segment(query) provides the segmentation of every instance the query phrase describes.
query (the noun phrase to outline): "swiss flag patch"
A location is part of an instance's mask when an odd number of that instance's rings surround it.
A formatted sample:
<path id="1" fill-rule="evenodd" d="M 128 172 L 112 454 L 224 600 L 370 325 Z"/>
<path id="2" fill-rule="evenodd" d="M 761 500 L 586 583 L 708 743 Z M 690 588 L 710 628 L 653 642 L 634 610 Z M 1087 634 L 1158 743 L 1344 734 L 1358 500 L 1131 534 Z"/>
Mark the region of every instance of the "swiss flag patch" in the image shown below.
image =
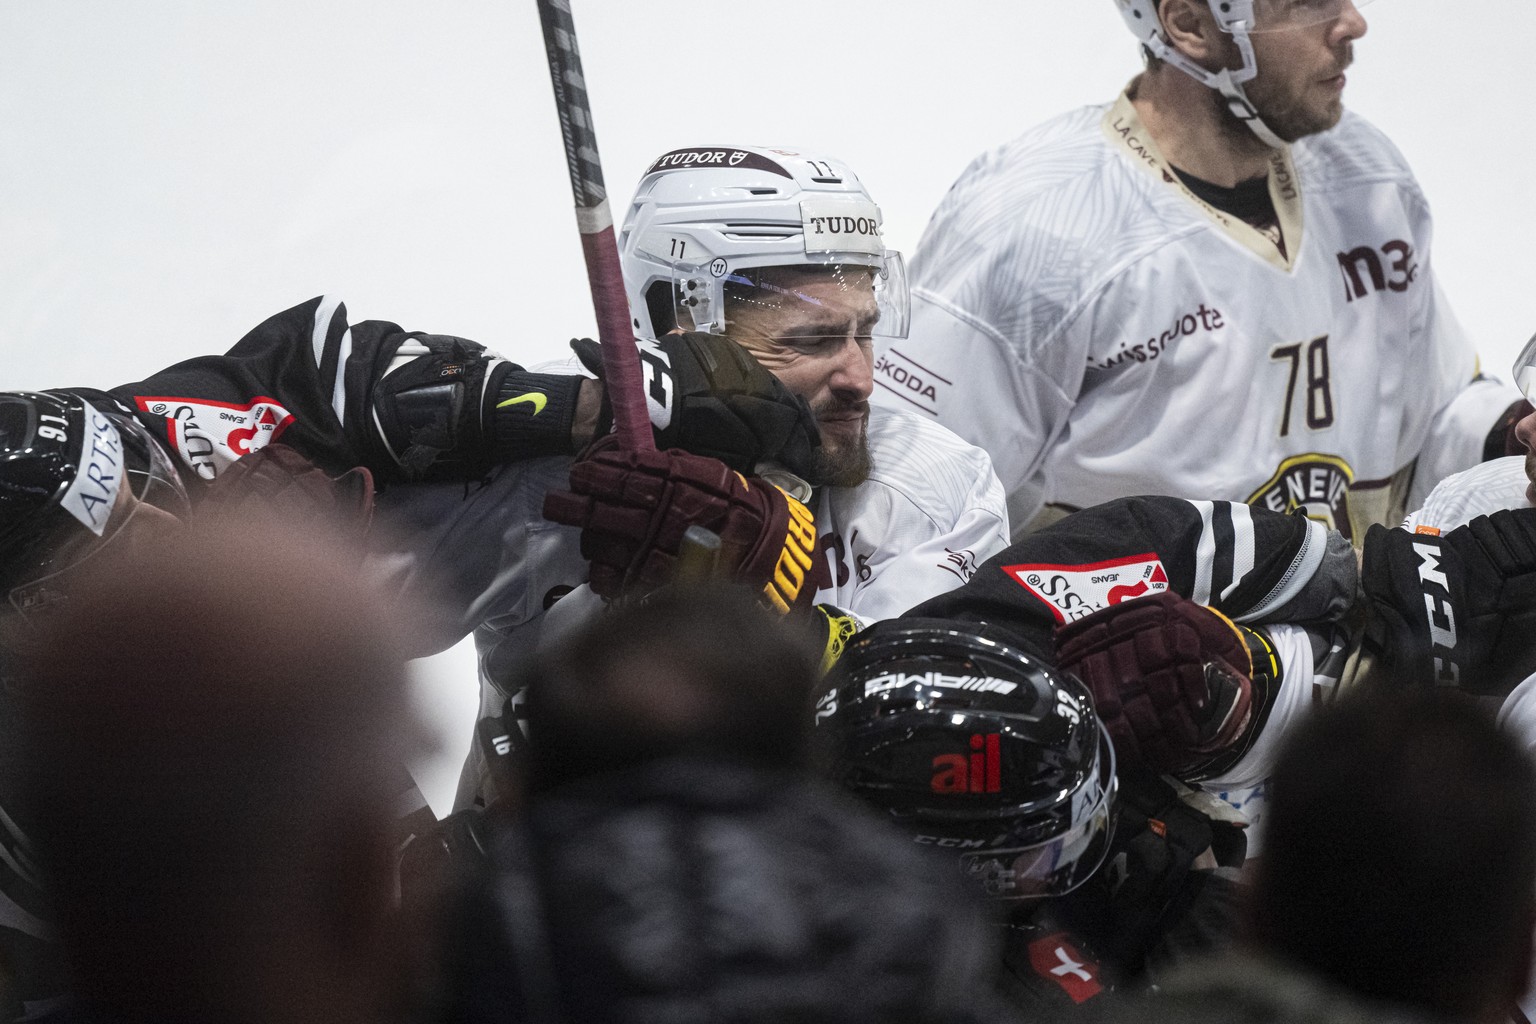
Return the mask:
<path id="1" fill-rule="evenodd" d="M 1096 611 L 1140 597 L 1169 590 L 1168 576 L 1155 551 L 1118 559 L 1080 565 L 1031 564 L 1003 566 L 1002 570 L 1047 606 L 1059 624 L 1083 618 Z"/>
<path id="2" fill-rule="evenodd" d="M 1069 942 L 1066 933 L 1056 933 L 1031 942 L 1028 947 L 1029 959 L 1032 968 L 1042 978 L 1055 983 L 1076 1003 L 1080 1004 L 1100 994 L 1104 990 L 1098 979 L 1099 968 L 1096 962 L 1085 956 Z"/>

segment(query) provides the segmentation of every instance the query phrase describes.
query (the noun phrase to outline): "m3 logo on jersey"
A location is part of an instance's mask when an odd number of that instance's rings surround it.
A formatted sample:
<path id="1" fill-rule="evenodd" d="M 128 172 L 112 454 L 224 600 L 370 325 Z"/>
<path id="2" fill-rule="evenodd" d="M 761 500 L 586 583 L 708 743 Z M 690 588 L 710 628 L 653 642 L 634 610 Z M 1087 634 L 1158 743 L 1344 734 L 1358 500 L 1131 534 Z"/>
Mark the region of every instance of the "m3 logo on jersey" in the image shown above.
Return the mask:
<path id="1" fill-rule="evenodd" d="M 932 760 L 933 774 L 930 784 L 932 791 L 939 794 L 1000 793 L 1001 772 L 1000 733 L 972 734 L 969 743 L 972 753 L 968 754 L 957 753 L 936 755 Z"/>
<path id="2" fill-rule="evenodd" d="M 1347 252 L 1340 252 L 1336 255 L 1343 279 L 1346 301 L 1351 302 L 1380 291 L 1405 292 L 1415 280 L 1419 266 L 1414 260 L 1414 249 L 1405 241 L 1395 238 L 1380 247 L 1381 255 L 1369 246 L 1361 246 Z"/>
<path id="3" fill-rule="evenodd" d="M 1307 517 L 1318 521 L 1352 540 L 1352 527 L 1349 511 L 1349 489 L 1356 475 L 1348 463 L 1340 457 L 1315 453 L 1309 453 L 1285 459 L 1273 476 L 1246 499 L 1246 504 L 1286 513 L 1301 510 Z"/>
<path id="4" fill-rule="evenodd" d="M 203 480 L 214 480 L 219 472 L 241 457 L 258 451 L 278 438 L 295 420 L 293 414 L 275 400 L 265 396 L 252 397 L 245 405 L 202 399 L 156 396 L 135 396 L 136 407 L 142 412 L 165 417 L 168 442 L 185 463 Z"/>
<path id="5" fill-rule="evenodd" d="M 1062 624 L 1082 618 L 1096 611 L 1137 598 L 1165 591 L 1169 588 L 1168 574 L 1154 551 L 1113 560 L 1079 565 L 1023 564 L 1001 567 L 1003 571 L 1046 605 L 1057 622 Z"/>

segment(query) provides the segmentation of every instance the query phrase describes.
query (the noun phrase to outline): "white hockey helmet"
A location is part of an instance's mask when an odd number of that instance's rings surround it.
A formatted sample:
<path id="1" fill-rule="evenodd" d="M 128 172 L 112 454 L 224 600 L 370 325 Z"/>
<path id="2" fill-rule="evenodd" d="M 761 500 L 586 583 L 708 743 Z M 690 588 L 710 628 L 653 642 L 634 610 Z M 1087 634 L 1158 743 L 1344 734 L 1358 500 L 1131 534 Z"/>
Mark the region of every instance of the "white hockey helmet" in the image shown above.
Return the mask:
<path id="1" fill-rule="evenodd" d="M 1362 7 L 1372 0 L 1205 0 L 1220 29 L 1232 36 L 1242 58 L 1242 67 L 1213 72 L 1200 66 L 1168 42 L 1161 29 L 1157 10 L 1162 0 L 1115 0 L 1124 22 L 1149 53 L 1221 93 L 1233 115 L 1244 122 L 1264 143 L 1277 148 L 1285 144 L 1264 122 L 1241 87 L 1258 73 L 1251 35 L 1302 28 L 1338 18 L 1347 6 Z"/>
<path id="2" fill-rule="evenodd" d="M 905 270 L 900 254 L 886 248 L 880 232 L 882 214 L 851 170 L 836 158 L 783 149 L 748 147 L 693 147 L 671 151 L 654 162 L 638 186 L 618 242 L 631 312 L 637 333 L 657 337 L 676 327 L 708 333 L 727 334 L 726 295 L 752 295 L 779 307 L 810 299 L 760 281 L 754 271 L 782 267 L 826 267 L 830 278 L 864 289 L 872 279 L 879 316 L 873 333 L 887 337 L 905 337 L 909 310 Z M 842 275 L 849 266 L 869 273 Z"/>

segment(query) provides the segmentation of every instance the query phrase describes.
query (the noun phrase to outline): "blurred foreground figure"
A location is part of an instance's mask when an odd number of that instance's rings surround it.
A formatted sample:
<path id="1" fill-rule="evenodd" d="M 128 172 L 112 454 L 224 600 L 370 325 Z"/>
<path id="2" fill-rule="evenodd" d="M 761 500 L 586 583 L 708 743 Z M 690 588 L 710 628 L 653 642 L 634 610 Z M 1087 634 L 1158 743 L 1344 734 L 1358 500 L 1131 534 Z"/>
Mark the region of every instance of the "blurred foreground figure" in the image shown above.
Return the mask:
<path id="1" fill-rule="evenodd" d="M 821 651 L 785 631 L 748 590 L 708 589 L 658 591 L 644 605 L 620 608 L 530 667 L 527 811 L 490 841 L 492 870 L 463 901 L 447 988 L 457 996 L 446 1017 L 454 1021 L 685 1022 L 926 1022 L 994 1019 L 977 1004 L 992 953 L 985 926 L 957 887 L 856 804 L 805 775 L 811 688 Z"/>
<path id="2" fill-rule="evenodd" d="M 28 803 L 40 809 L 34 836 L 83 1020 L 111 1022 L 376 1021 L 387 1019 L 403 973 L 393 914 L 393 769 L 423 742 L 408 712 L 403 651 L 408 642 L 356 571 L 358 556 L 311 521 L 302 531 L 272 520 L 233 515 L 180 526 L 130 547 L 102 552 L 89 580 L 47 623 L 22 668 Z"/>
<path id="3" fill-rule="evenodd" d="M 1380 698 L 1360 695 L 1319 711 L 1290 736 L 1273 773 L 1266 853 L 1258 862 L 1251 909 L 1252 957 L 1218 962 L 1164 986 L 1163 995 L 1136 1007 L 1124 1020 L 1184 1022 L 1417 1020 L 1491 1023 L 1510 1019 L 1529 978 L 1536 911 L 1536 771 L 1518 744 L 1466 698 L 1410 691 Z"/>

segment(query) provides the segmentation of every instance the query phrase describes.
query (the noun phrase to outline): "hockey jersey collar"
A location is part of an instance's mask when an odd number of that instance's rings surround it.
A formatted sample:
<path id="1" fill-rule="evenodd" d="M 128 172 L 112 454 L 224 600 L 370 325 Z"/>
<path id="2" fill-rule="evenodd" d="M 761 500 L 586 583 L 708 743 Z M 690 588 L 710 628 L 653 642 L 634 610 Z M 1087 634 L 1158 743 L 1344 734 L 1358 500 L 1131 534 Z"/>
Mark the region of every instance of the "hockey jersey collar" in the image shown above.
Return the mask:
<path id="1" fill-rule="evenodd" d="M 1303 215 L 1299 180 L 1292 162 L 1290 146 L 1274 150 L 1270 159 L 1269 188 L 1284 244 L 1283 248 L 1262 231 L 1206 202 L 1185 186 L 1160 152 L 1150 133 L 1140 120 L 1127 92 L 1123 92 L 1106 112 L 1101 122 L 1101 129 L 1112 148 L 1121 153 L 1162 187 L 1174 190 L 1197 208 L 1232 240 L 1279 269 L 1290 272 L 1301 251 Z"/>

